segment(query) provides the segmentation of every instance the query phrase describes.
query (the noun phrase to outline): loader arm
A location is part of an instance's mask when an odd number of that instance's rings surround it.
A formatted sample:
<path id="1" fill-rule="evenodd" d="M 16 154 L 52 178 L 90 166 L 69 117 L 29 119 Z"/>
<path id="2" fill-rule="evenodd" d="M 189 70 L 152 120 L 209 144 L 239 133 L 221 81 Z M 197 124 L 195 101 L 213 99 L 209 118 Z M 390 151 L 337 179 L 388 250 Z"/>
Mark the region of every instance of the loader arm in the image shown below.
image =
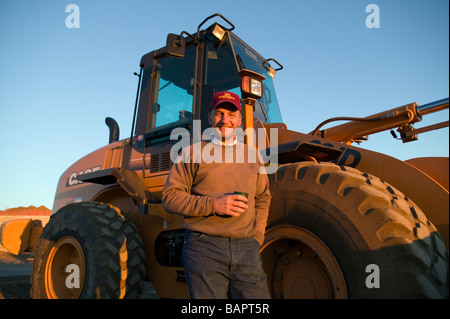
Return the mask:
<path id="1" fill-rule="evenodd" d="M 449 126 L 449 121 L 443 122 L 418 129 L 413 129 L 412 124 L 422 121 L 422 116 L 447 109 L 449 106 L 449 98 L 440 100 L 420 106 L 415 102 L 379 113 L 364 118 L 344 117 L 339 117 L 328 119 L 317 126 L 315 130 L 310 133 L 311 135 L 318 136 L 335 141 L 350 144 L 356 141 L 360 141 L 366 136 L 380 132 L 397 128 L 403 142 L 408 142 L 417 140 L 417 134 Z M 346 123 L 322 130 L 320 128 L 329 123 L 335 121 L 342 121 L 344 120 L 351 121 Z"/>

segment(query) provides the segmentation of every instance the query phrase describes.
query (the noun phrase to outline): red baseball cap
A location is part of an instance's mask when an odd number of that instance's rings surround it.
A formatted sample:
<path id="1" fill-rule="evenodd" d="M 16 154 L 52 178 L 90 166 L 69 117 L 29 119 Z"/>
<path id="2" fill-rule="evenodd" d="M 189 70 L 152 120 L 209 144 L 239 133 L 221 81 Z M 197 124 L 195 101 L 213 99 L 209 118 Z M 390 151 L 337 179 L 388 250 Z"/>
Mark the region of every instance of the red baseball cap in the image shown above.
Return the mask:
<path id="1" fill-rule="evenodd" d="M 239 111 L 243 111 L 241 109 L 240 98 L 237 94 L 227 91 L 221 91 L 223 92 L 218 92 L 214 94 L 210 107 L 210 110 L 216 109 L 219 105 L 226 102 L 226 103 L 230 103 L 234 105 Z"/>

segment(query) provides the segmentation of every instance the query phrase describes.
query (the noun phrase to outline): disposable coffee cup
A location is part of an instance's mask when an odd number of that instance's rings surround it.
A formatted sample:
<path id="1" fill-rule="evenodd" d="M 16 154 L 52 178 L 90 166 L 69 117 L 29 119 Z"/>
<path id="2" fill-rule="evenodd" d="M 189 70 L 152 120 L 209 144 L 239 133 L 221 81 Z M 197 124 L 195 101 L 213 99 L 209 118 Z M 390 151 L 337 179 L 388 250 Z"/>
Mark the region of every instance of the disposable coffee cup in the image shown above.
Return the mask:
<path id="1" fill-rule="evenodd" d="M 248 200 L 248 196 L 249 194 L 245 192 L 234 191 L 234 194 L 239 195 L 241 195 L 247 198 Z"/>
<path id="2" fill-rule="evenodd" d="M 234 191 L 234 194 L 237 195 L 241 195 L 247 198 L 248 200 L 248 193 L 244 192 Z M 242 201 L 240 202 L 245 202 L 243 201 Z"/>

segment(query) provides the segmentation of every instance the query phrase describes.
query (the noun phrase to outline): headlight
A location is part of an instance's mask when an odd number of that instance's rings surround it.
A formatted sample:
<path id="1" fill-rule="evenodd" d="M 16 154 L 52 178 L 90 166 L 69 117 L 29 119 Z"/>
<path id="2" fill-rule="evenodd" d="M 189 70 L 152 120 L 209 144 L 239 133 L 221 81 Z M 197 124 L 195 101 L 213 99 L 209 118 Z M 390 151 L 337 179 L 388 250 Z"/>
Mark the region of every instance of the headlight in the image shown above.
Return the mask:
<path id="1" fill-rule="evenodd" d="M 244 76 L 242 79 L 242 90 L 245 94 L 249 95 L 253 95 L 257 98 L 261 98 L 262 96 L 262 82 L 250 77 L 251 76 Z"/>
<path id="2" fill-rule="evenodd" d="M 216 24 L 212 32 L 212 33 L 215 37 L 221 41 L 224 37 L 225 33 L 225 30 L 218 24 Z"/>
<path id="3" fill-rule="evenodd" d="M 241 78 L 241 88 L 242 98 L 249 98 L 247 97 L 258 99 L 262 98 L 263 92 L 263 86 L 262 81 L 266 78 L 263 76 L 255 72 L 249 70 L 243 69 L 238 74 Z"/>

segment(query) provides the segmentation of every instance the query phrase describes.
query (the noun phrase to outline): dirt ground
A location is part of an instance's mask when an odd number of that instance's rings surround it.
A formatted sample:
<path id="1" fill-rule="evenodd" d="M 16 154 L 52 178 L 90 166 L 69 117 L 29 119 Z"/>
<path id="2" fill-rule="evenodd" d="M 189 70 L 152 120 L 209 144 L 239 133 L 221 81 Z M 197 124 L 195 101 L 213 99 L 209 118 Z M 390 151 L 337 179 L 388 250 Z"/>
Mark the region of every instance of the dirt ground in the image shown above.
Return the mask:
<path id="1" fill-rule="evenodd" d="M 31 266 L 33 259 L 33 255 L 30 253 L 26 253 L 19 256 L 12 255 L 2 248 L 0 246 L 0 299 L 29 299 L 29 293 L 31 286 L 30 282 Z"/>
<path id="2" fill-rule="evenodd" d="M 30 280 L 30 276 L 32 272 L 32 263 L 35 257 L 30 253 L 25 253 L 18 256 L 13 255 L 6 251 L 4 248 L 0 246 L 0 299 L 30 299 L 30 291 L 31 287 Z M 145 280 L 144 285 L 144 293 L 139 296 L 139 299 L 157 299 L 159 298 L 151 283 Z"/>

